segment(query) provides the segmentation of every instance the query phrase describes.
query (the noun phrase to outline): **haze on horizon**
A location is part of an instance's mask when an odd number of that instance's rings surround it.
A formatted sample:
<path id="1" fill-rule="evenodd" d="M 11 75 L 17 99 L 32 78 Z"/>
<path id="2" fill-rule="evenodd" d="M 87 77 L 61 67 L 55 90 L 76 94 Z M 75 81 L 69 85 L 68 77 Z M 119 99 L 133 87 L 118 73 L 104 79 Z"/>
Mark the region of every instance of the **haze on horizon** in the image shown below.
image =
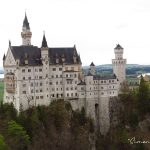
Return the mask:
<path id="1" fill-rule="evenodd" d="M 26 11 L 32 33 L 32 45 L 36 45 L 40 47 L 44 30 L 45 32 L 49 48 L 50 47 L 71 47 L 75 44 L 77 49 L 80 54 L 83 66 L 87 66 L 93 61 L 95 65 L 107 64 L 111 64 L 111 59 L 114 58 L 114 47 L 119 43 L 124 49 L 124 58 L 127 58 L 127 64 L 150 64 L 150 58 L 149 60 L 150 52 L 150 0 L 144 0 L 101 0 L 40 0 L 36 1 L 25 0 L 15 0 L 11 1 L 7 0 L 1 2 L 0 9 L 0 19 L 1 17 L 0 26 L 0 49 L 1 53 L 0 58 L 0 66 L 2 66 L 2 62 L 3 54 L 7 52 L 8 46 L 8 40 L 11 40 L 12 45 L 21 45 L 22 43 L 21 35 L 23 19 Z"/>

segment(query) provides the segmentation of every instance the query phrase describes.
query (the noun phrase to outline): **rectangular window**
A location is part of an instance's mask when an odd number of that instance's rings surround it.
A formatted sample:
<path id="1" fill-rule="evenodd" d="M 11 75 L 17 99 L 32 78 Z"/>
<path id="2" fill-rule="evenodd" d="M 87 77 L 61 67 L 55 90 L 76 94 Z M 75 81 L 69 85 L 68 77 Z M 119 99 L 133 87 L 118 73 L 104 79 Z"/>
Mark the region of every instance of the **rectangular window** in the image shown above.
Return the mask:
<path id="1" fill-rule="evenodd" d="M 38 93 L 38 90 L 36 90 L 36 93 Z"/>
<path id="2" fill-rule="evenodd" d="M 33 85 L 33 83 L 31 83 L 31 88 Z"/>
<path id="3" fill-rule="evenodd" d="M 40 67 L 39 72 L 42 72 L 42 69 Z"/>
<path id="4" fill-rule="evenodd" d="M 56 78 L 58 78 L 58 75 L 56 75 Z"/>
<path id="5" fill-rule="evenodd" d="M 31 80 L 31 77 L 28 77 L 29 80 Z"/>
<path id="6" fill-rule="evenodd" d="M 28 69 L 28 72 L 31 72 L 31 69 Z"/>
<path id="7" fill-rule="evenodd" d="M 26 94 L 26 91 L 23 91 L 23 94 Z"/>
<path id="8" fill-rule="evenodd" d="M 41 81 L 40 86 L 42 86 L 42 82 Z"/>
<path id="9" fill-rule="evenodd" d="M 39 96 L 36 96 L 36 99 L 39 99 Z"/>
<path id="10" fill-rule="evenodd" d="M 34 90 L 32 88 L 31 93 L 34 93 Z"/>
<path id="11" fill-rule="evenodd" d="M 40 96 L 40 99 L 43 99 L 43 96 Z"/>
<path id="12" fill-rule="evenodd" d="M 21 78 L 24 80 L 25 80 L 25 77 Z"/>
<path id="13" fill-rule="evenodd" d="M 22 69 L 22 72 L 25 72 L 25 69 Z"/>
<path id="14" fill-rule="evenodd" d="M 53 71 L 56 71 L 56 68 L 52 68 Z"/>
<path id="15" fill-rule="evenodd" d="M 42 92 L 42 89 L 40 89 L 40 92 Z"/>
<path id="16" fill-rule="evenodd" d="M 62 71 L 62 68 L 59 68 L 59 71 Z"/>
<path id="17" fill-rule="evenodd" d="M 39 79 L 42 79 L 42 76 L 39 76 Z"/>

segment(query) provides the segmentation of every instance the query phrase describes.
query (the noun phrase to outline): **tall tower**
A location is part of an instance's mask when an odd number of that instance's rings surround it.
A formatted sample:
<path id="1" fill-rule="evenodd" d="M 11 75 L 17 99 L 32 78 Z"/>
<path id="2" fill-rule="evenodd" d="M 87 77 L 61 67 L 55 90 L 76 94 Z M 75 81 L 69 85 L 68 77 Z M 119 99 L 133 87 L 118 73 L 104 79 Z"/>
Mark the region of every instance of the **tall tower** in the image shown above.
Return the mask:
<path id="1" fill-rule="evenodd" d="M 23 23 L 21 35 L 22 37 L 22 45 L 27 46 L 27 45 L 31 45 L 31 40 L 32 32 L 30 32 L 30 28 L 29 23 L 25 12 L 25 17 Z"/>
<path id="2" fill-rule="evenodd" d="M 96 68 L 93 62 L 90 64 L 90 69 L 89 70 L 92 75 L 96 75 Z"/>
<path id="3" fill-rule="evenodd" d="M 117 77 L 118 78 L 120 83 L 124 82 L 126 78 L 125 66 L 126 64 L 126 59 L 123 59 L 123 50 L 124 50 L 118 43 L 114 49 L 115 57 L 115 59 L 112 59 L 113 71 L 113 72 Z"/>

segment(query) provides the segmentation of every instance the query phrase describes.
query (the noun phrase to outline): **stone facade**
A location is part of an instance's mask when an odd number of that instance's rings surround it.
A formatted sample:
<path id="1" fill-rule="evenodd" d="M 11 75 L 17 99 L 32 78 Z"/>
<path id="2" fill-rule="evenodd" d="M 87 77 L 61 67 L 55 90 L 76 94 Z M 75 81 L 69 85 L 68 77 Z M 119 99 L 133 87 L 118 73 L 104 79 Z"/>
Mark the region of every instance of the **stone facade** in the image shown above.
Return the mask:
<path id="1" fill-rule="evenodd" d="M 124 68 L 119 74 L 117 74 L 120 70 L 120 65 L 116 65 L 114 61 L 118 62 L 117 57 L 113 62 L 115 65 L 114 69 L 116 74 L 105 76 L 97 75 L 94 63 L 92 62 L 90 66 L 89 73 L 86 75 L 83 74 L 81 61 L 80 56 L 77 51 L 75 46 L 68 48 L 49 48 L 46 40 L 45 33 L 43 36 L 42 44 L 41 48 L 31 45 L 31 35 L 32 35 L 28 21 L 26 14 L 23 24 L 21 36 L 22 36 L 22 46 L 12 46 L 10 42 L 6 57 L 5 55 L 3 59 L 5 86 L 4 91 L 4 103 L 13 103 L 18 112 L 21 110 L 25 110 L 30 107 L 34 106 L 43 105 L 48 105 L 54 100 L 62 99 L 70 102 L 74 110 L 84 107 L 86 111 L 87 116 L 90 116 L 95 122 L 96 129 L 100 129 L 100 132 L 105 135 L 109 129 L 110 125 L 110 112 L 109 107 L 111 98 L 118 96 L 120 80 L 119 82 L 119 78 L 122 82 L 125 78 Z M 125 60 L 123 59 L 121 64 L 125 64 Z M 121 53 L 122 55 L 122 48 Z"/>

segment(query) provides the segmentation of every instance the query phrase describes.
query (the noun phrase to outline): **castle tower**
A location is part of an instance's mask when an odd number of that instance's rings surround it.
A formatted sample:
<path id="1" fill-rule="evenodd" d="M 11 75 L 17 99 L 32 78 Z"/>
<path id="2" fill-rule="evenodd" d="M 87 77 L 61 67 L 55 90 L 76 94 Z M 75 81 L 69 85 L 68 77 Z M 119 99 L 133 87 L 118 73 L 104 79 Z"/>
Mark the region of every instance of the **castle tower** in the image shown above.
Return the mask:
<path id="1" fill-rule="evenodd" d="M 124 82 L 126 78 L 125 66 L 126 64 L 126 59 L 123 59 L 123 50 L 124 50 L 118 43 L 114 49 L 115 55 L 115 59 L 112 59 L 113 71 L 113 72 L 117 77 L 118 78 L 120 83 Z"/>
<path id="2" fill-rule="evenodd" d="M 92 75 L 96 75 L 96 68 L 93 62 L 90 64 L 90 68 L 89 71 Z"/>
<path id="3" fill-rule="evenodd" d="M 44 80 L 43 84 L 44 86 L 43 90 L 45 93 L 44 97 L 45 97 L 44 101 L 43 103 L 47 105 L 48 105 L 50 101 L 49 102 L 50 97 L 49 90 L 49 83 L 48 85 L 49 81 L 49 60 L 48 56 L 49 50 L 45 35 L 45 34 L 44 32 L 43 37 L 41 48 L 41 58 L 43 66 L 43 76 Z"/>
<path id="4" fill-rule="evenodd" d="M 22 39 L 22 45 L 27 46 L 27 45 L 31 45 L 31 40 L 32 32 L 30 32 L 30 28 L 29 23 L 25 12 L 25 17 L 23 23 L 21 35 Z"/>

